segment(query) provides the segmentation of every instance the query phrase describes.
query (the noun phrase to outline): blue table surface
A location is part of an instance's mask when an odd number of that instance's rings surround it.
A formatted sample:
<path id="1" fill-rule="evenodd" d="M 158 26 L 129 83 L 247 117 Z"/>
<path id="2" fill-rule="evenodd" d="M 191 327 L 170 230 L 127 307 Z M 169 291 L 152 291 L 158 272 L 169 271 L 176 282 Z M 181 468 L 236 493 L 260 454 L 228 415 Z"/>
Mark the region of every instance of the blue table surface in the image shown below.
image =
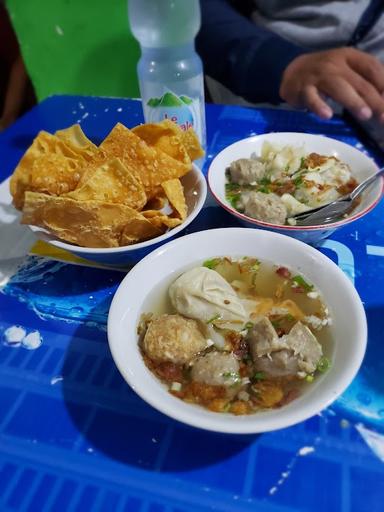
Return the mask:
<path id="1" fill-rule="evenodd" d="M 112 296 L 124 276 L 123 272 L 71 265 L 38 257 L 27 257 L 18 271 L 0 291 L 0 340 L 9 326 L 20 325 L 29 333 L 37 330 L 44 342 L 37 350 L 0 345 L 0 510 L 45 511 L 138 511 L 142 512 L 269 511 L 381 512 L 384 508 L 384 357 L 383 329 L 384 307 L 384 206 L 382 202 L 365 217 L 333 234 L 319 249 L 340 265 L 354 283 L 365 305 L 369 327 L 368 349 L 362 367 L 350 387 L 331 407 L 307 421 L 286 429 L 261 435 L 235 436 L 211 433 L 185 426 L 161 414 L 142 401 L 123 381 L 113 363 L 107 344 L 106 321 Z M 105 98 L 54 96 L 41 103 L 0 136 L 0 181 L 10 175 L 21 156 L 41 128 L 53 132 L 78 121 L 92 141 L 100 142 L 118 120 L 130 127 L 142 122 L 141 105 L 139 101 Z M 383 157 L 364 137 L 339 118 L 325 122 L 302 112 L 207 105 L 208 144 L 206 170 L 210 160 L 225 146 L 246 136 L 273 131 L 295 131 L 325 134 L 369 152 L 382 165 Z M 238 225 L 236 220 L 210 202 L 187 231 Z"/>

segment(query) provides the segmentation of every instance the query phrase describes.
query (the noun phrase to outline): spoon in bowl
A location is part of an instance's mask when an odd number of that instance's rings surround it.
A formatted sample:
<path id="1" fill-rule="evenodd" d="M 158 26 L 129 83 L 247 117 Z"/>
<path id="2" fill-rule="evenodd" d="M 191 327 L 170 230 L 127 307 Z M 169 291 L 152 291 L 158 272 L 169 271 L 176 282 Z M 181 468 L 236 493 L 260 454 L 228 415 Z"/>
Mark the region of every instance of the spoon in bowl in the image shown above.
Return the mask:
<path id="1" fill-rule="evenodd" d="M 291 218 L 295 219 L 298 226 L 322 225 L 331 223 L 341 219 L 340 218 L 348 214 L 355 205 L 355 201 L 359 198 L 362 193 L 381 176 L 384 174 L 384 167 L 379 170 L 379 171 L 362 182 L 349 194 L 337 200 L 322 206 L 291 216 Z"/>

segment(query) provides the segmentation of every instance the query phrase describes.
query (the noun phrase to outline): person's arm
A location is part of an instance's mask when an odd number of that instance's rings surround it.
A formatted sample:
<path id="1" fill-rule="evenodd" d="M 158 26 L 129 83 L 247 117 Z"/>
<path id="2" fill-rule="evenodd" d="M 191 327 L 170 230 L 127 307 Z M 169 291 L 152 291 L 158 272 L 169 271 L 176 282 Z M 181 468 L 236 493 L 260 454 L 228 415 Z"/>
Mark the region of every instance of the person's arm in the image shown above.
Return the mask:
<path id="1" fill-rule="evenodd" d="M 202 25 L 196 41 L 197 50 L 203 60 L 205 73 L 223 84 L 236 94 L 252 102 L 266 101 L 275 103 L 280 101 L 279 90 L 283 72 L 291 61 L 298 56 L 306 52 L 305 49 L 291 43 L 270 31 L 258 26 L 237 12 L 231 5 L 230 0 L 201 0 Z"/>
<path id="2" fill-rule="evenodd" d="M 334 113 L 325 100 L 327 96 L 337 102 L 358 119 L 365 120 L 374 117 L 384 124 L 384 64 L 373 56 L 351 47 L 339 48 L 323 51 L 306 50 L 289 42 L 273 33 L 256 25 L 236 11 L 231 5 L 230 0 L 201 0 L 202 18 L 202 27 L 197 39 L 197 48 L 203 60 L 206 73 L 225 85 L 235 93 L 252 102 L 266 101 L 271 102 L 285 101 L 294 107 L 307 108 L 323 118 L 330 118 Z"/>
<path id="3" fill-rule="evenodd" d="M 6 128 L 15 121 L 21 109 L 24 97 L 24 95 L 27 83 L 27 75 L 21 55 L 19 55 L 13 63 L 11 69 L 5 96 L 3 111 L 0 118 L 0 131 Z"/>

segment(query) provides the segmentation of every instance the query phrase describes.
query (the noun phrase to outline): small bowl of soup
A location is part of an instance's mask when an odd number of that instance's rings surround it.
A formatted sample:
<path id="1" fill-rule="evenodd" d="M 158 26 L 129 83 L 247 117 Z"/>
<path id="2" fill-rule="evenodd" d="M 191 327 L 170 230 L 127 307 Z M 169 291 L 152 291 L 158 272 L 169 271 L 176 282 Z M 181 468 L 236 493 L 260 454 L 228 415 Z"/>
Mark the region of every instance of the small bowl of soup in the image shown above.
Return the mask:
<path id="1" fill-rule="evenodd" d="M 208 173 L 208 182 L 210 190 L 217 203 L 231 214 L 245 227 L 267 229 L 290 236 L 316 246 L 336 230 L 368 214 L 379 202 L 383 193 L 383 179 L 379 179 L 355 202 L 347 215 L 331 223 L 301 226 L 296 220 L 296 215 L 330 203 L 348 195 L 360 183 L 377 172 L 378 168 L 374 160 L 361 151 L 350 145 L 329 137 L 305 133 L 282 132 L 262 134 L 240 140 L 228 146 L 215 156 L 210 165 Z"/>
<path id="2" fill-rule="evenodd" d="M 135 266 L 122 282 L 113 299 L 108 318 L 108 339 L 113 358 L 124 379 L 150 405 L 175 419 L 198 428 L 227 433 L 255 433 L 283 428 L 307 419 L 332 403 L 350 383 L 361 365 L 366 346 L 367 330 L 364 309 L 357 293 L 349 279 L 332 261 L 315 249 L 295 239 L 268 231 L 242 228 L 227 228 L 194 233 L 169 243 L 151 253 Z"/>

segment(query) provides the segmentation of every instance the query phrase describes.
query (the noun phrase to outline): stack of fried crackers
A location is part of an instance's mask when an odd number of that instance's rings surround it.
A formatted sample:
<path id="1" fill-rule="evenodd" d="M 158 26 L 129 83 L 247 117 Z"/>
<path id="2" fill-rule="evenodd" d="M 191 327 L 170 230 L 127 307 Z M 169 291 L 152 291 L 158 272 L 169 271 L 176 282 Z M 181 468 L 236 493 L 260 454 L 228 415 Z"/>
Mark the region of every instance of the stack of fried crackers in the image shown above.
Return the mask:
<path id="1" fill-rule="evenodd" d="M 193 130 L 183 131 L 173 122 L 166 120 L 160 123 L 139 125 L 130 130 L 120 123 L 116 125 L 98 148 L 86 137 L 78 124 L 52 134 L 40 132 L 24 155 L 11 177 L 10 189 L 15 207 L 22 210 L 22 223 L 41 227 L 62 240 L 84 247 L 115 247 L 129 245 L 158 236 L 183 222 L 187 215 L 187 206 L 180 178 L 191 170 L 193 160 L 201 157 L 204 153 Z M 166 215 L 163 208 L 168 204 L 170 214 Z"/>

